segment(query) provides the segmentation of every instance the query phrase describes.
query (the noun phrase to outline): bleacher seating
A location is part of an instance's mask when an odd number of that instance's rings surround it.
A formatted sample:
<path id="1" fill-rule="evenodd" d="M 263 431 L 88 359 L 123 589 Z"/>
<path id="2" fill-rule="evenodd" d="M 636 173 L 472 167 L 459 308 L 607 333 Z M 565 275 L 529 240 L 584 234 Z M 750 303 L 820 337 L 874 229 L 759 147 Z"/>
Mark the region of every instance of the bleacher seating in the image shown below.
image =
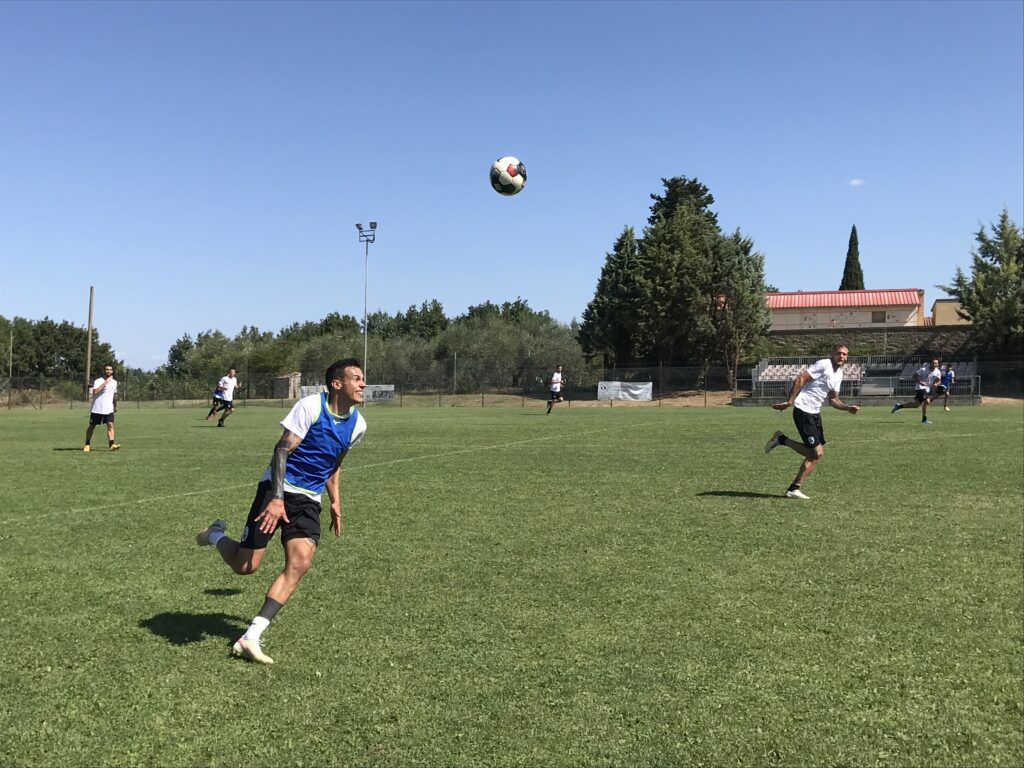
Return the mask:
<path id="1" fill-rule="evenodd" d="M 899 398 L 914 394 L 914 374 L 931 358 L 921 357 L 900 359 L 894 356 L 880 358 L 864 357 L 846 362 L 842 396 L 895 397 Z M 778 392 L 788 391 L 788 386 L 809 365 L 784 361 L 772 363 L 762 359 L 754 384 L 754 393 L 760 397 L 777 396 Z M 977 382 L 977 363 L 951 360 L 942 362 L 943 368 L 950 366 L 956 374 L 956 385 L 951 392 L 955 396 L 974 395 Z"/>
<path id="2" fill-rule="evenodd" d="M 757 379 L 760 381 L 790 381 L 796 378 L 803 369 L 807 368 L 806 364 L 799 365 L 795 364 L 772 364 L 765 367 Z"/>
<path id="3" fill-rule="evenodd" d="M 808 364 L 771 364 L 766 366 L 758 377 L 758 381 L 791 381 L 807 368 Z M 844 369 L 844 379 L 849 381 L 862 379 L 865 375 L 865 366 L 860 363 L 849 363 Z"/>
<path id="4" fill-rule="evenodd" d="M 900 375 L 903 365 L 902 363 L 872 363 L 867 366 L 867 375 L 879 377 L 891 377 Z"/>

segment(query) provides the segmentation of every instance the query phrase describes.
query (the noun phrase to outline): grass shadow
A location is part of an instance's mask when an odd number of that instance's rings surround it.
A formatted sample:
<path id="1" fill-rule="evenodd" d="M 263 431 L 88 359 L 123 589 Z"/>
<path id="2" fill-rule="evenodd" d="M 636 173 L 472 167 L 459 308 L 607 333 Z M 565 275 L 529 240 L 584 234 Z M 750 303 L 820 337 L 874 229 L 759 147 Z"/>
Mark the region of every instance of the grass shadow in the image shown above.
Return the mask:
<path id="1" fill-rule="evenodd" d="M 747 498 L 756 498 L 771 499 L 784 498 L 783 494 L 768 494 L 745 491 L 720 490 L 718 491 L 706 491 L 695 495 L 700 496 L 729 497 Z"/>
<path id="2" fill-rule="evenodd" d="M 221 637 L 229 641 L 235 640 L 245 629 L 247 622 L 242 618 L 221 613 L 198 614 L 181 612 L 164 612 L 140 621 L 139 626 L 166 639 L 171 645 L 180 646 L 202 641 L 206 636 Z"/>

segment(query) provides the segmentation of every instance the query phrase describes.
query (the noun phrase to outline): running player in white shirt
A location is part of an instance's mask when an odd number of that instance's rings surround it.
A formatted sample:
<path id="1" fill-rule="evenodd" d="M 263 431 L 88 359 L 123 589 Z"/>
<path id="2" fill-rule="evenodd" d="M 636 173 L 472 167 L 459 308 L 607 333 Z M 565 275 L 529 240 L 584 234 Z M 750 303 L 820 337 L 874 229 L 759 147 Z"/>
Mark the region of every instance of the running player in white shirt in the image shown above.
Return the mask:
<path id="1" fill-rule="evenodd" d="M 562 365 L 558 365 L 556 369 L 552 374 L 549 381 L 549 386 L 550 398 L 547 405 L 547 413 L 550 414 L 553 406 L 556 402 L 563 402 L 564 399 L 561 393 L 563 378 Z"/>
<path id="2" fill-rule="evenodd" d="M 822 405 L 827 401 L 833 408 L 855 414 L 859 411 L 859 406 L 845 404 L 838 398 L 843 376 L 842 367 L 850 354 L 846 345 L 835 345 L 830 357 L 819 360 L 802 372 L 793 383 L 788 400 L 770 407 L 782 411 L 793 405 L 793 420 L 803 442 L 798 442 L 786 437 L 781 431 L 777 431 L 765 445 L 766 454 L 779 445 L 788 447 L 802 456 L 803 460 L 794 480 L 785 493 L 786 498 L 809 499 L 800 488 L 823 455 L 825 440 L 820 414 Z"/>
<path id="3" fill-rule="evenodd" d="M 942 375 L 938 358 L 932 358 L 929 365 L 922 366 L 914 375 L 915 389 L 915 400 L 907 403 L 897 403 L 892 407 L 891 414 L 903 409 L 922 407 L 922 418 L 921 423 L 926 425 L 931 423 L 927 416 L 928 408 L 933 399 L 932 390 L 940 383 Z"/>
<path id="4" fill-rule="evenodd" d="M 226 375 L 220 379 L 213 393 L 213 404 L 206 418 L 207 422 L 219 411 L 223 412 L 217 423 L 217 427 L 225 427 L 224 420 L 233 413 L 233 393 L 238 385 L 235 368 L 229 368 Z"/>

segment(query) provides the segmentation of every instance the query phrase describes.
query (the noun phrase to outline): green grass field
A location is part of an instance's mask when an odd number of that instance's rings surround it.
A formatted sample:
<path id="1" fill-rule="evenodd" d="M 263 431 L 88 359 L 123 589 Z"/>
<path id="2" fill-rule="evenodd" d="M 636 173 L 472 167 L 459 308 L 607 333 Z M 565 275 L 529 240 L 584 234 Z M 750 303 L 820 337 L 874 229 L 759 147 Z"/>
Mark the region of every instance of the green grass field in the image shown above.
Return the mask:
<path id="1" fill-rule="evenodd" d="M 559 408 L 548 418 L 542 408 L 367 408 L 368 437 L 348 458 L 342 480 L 343 536 L 325 536 L 310 573 L 263 637 L 277 664 L 263 668 L 228 655 L 283 561 L 277 540 L 257 575 L 237 577 L 193 533 L 221 515 L 236 536 L 278 434 L 282 408 L 240 409 L 223 430 L 204 422 L 205 409 L 125 410 L 118 414 L 119 452 L 109 453 L 99 429 L 93 454 L 80 452 L 87 415 L 81 410 L 0 412 L 3 481 L 0 485 L 0 766 L 565 766 L 772 765 L 1017 766 L 1024 760 L 1024 412 L 1019 405 L 934 410 L 930 428 L 917 415 L 867 407 L 857 416 L 827 411 L 827 454 L 805 488 L 811 502 L 781 499 L 800 459 L 786 448 L 764 456 L 763 443 L 777 427 L 793 434 L 791 417 L 765 408 Z"/>

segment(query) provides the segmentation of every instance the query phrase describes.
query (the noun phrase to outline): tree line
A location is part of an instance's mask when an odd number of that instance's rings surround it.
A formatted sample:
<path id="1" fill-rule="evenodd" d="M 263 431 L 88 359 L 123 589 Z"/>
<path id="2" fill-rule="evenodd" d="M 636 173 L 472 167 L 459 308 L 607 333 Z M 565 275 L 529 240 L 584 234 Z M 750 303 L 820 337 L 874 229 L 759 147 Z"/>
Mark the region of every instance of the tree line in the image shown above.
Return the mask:
<path id="1" fill-rule="evenodd" d="M 498 304 L 488 300 L 450 318 L 436 298 L 393 314 L 381 310 L 367 316 L 368 379 L 408 386 L 431 382 L 458 357 L 467 363 L 458 379 L 467 390 L 480 384 L 522 386 L 524 377 L 562 363 L 568 371 L 646 367 L 668 364 L 723 365 L 733 385 L 741 363 L 757 359 L 766 345 L 771 320 L 763 294 L 776 289 L 765 283 L 764 256 L 739 229 L 727 234 L 720 228 L 711 191 L 697 179 L 677 177 L 662 180 L 662 194 L 651 194 L 650 217 L 641 233 L 626 225 L 605 258 L 593 295 L 579 321 L 564 325 L 520 297 Z M 126 369 L 136 379 L 147 379 L 152 390 L 190 382 L 203 391 L 230 366 L 266 378 L 297 371 L 308 381 L 317 381 L 331 360 L 363 352 L 363 324 L 353 316 L 331 313 L 318 321 L 297 322 L 274 333 L 246 325 L 234 338 L 214 329 L 178 338 L 168 351 L 167 362 L 154 371 Z M 973 322 L 972 337 L 980 351 L 1020 351 L 1024 342 L 1024 235 L 1004 208 L 998 222 L 976 232 L 969 274 L 958 267 L 950 286 L 935 286 L 961 301 L 961 315 Z M 66 321 L 0 317 L 0 351 L 14 375 L 66 379 L 84 376 L 87 331 Z M 841 289 L 864 288 L 855 226 L 848 245 Z M 93 365 L 116 359 L 116 351 L 93 330 L 92 346 Z"/>

